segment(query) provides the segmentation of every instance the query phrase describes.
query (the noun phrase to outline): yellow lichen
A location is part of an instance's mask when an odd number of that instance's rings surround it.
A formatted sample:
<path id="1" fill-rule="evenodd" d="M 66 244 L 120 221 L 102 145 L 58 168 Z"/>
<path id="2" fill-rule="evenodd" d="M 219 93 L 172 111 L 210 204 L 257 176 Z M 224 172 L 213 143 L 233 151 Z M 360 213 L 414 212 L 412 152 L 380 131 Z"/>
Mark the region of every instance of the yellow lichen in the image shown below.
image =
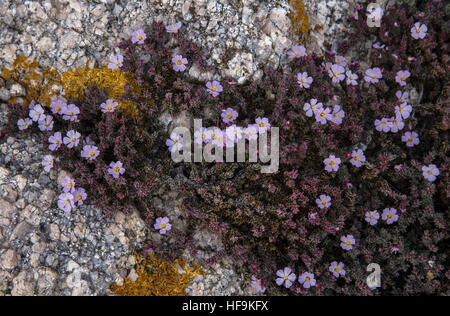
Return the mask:
<path id="1" fill-rule="evenodd" d="M 135 254 L 137 267 L 136 270 L 138 276 L 135 282 L 129 279 L 125 279 L 122 286 L 115 284 L 110 287 L 116 296 L 186 296 L 185 290 L 189 283 L 193 280 L 195 276 L 204 273 L 199 265 L 191 263 L 189 267 L 183 259 L 178 259 L 172 264 L 162 260 L 150 253 L 146 258 Z"/>
<path id="2" fill-rule="evenodd" d="M 42 104 L 49 104 L 52 97 L 60 92 L 60 77 L 57 72 L 57 71 L 49 67 L 42 68 L 37 61 L 30 61 L 26 56 L 18 56 L 11 66 L 12 67 L 3 67 L 1 70 L 1 77 L 6 81 L 12 81 L 18 83 L 24 87 L 26 92 L 26 96 L 21 96 L 23 100 L 24 105 L 28 105 L 32 101 Z M 17 103 L 18 99 L 18 96 L 14 96 L 7 101 L 10 103 Z"/>
<path id="3" fill-rule="evenodd" d="M 299 42 L 303 44 L 306 40 L 310 29 L 308 16 L 306 15 L 306 11 L 305 6 L 303 0 L 289 0 L 292 9 L 290 13 L 290 17 L 293 28 L 299 37 Z"/>

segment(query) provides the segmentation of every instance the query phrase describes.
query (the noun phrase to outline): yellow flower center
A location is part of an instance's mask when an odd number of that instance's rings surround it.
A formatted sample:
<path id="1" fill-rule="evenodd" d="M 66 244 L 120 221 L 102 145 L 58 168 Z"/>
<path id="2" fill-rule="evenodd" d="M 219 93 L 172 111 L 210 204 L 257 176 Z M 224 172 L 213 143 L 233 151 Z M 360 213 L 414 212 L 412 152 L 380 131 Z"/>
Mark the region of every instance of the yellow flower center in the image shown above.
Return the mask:
<path id="1" fill-rule="evenodd" d="M 258 126 L 262 128 L 265 127 L 265 123 L 264 122 L 261 122 L 257 125 L 260 125 Z"/>
<path id="2" fill-rule="evenodd" d="M 325 112 L 321 112 L 320 116 L 322 117 L 326 117 L 326 113 Z"/>
<path id="3" fill-rule="evenodd" d="M 119 166 L 115 166 L 117 167 L 114 167 L 114 171 L 115 173 L 119 173 L 121 169 Z"/>
<path id="4" fill-rule="evenodd" d="M 429 175 L 432 175 L 433 173 L 432 169 L 431 171 L 430 169 L 428 172 Z"/>
<path id="5" fill-rule="evenodd" d="M 335 164 L 335 162 L 333 160 L 329 162 L 330 167 L 331 166 L 334 166 Z"/>
<path id="6" fill-rule="evenodd" d="M 408 137 L 408 142 L 413 142 L 413 138 L 411 136 L 409 139 Z"/>
<path id="7" fill-rule="evenodd" d="M 356 161 L 360 161 L 361 160 L 360 155 L 359 157 L 358 155 L 354 157 L 355 162 Z"/>
<path id="8" fill-rule="evenodd" d="M 337 72 L 333 72 L 333 75 L 336 77 L 340 76 L 339 75 L 339 73 Z"/>
<path id="9" fill-rule="evenodd" d="M 76 194 L 75 199 L 79 201 L 82 200 L 82 196 L 81 195 L 77 195 Z"/>
<path id="10" fill-rule="evenodd" d="M 61 106 L 56 106 L 55 109 L 57 112 L 61 111 L 62 107 L 61 109 Z"/>
<path id="11" fill-rule="evenodd" d="M 371 74 L 370 76 L 371 78 L 376 79 L 377 75 L 376 77 L 376 74 Z"/>
<path id="12" fill-rule="evenodd" d="M 141 35 L 137 35 L 136 37 L 139 41 L 143 40 L 143 36 Z"/>
<path id="13" fill-rule="evenodd" d="M 338 267 L 337 267 L 333 270 L 337 273 L 338 273 L 342 270 Z"/>
<path id="14" fill-rule="evenodd" d="M 327 201 L 326 200 L 322 200 L 321 203 L 322 205 L 326 205 L 327 203 Z"/>
<path id="15" fill-rule="evenodd" d="M 232 113 L 228 113 L 227 116 L 228 119 L 232 119 L 233 118 L 233 114 Z"/>
<path id="16" fill-rule="evenodd" d="M 384 127 L 385 126 L 387 126 L 387 122 L 384 121 L 379 124 Z"/>
<path id="17" fill-rule="evenodd" d="M 351 244 L 351 242 L 350 241 L 346 241 L 345 244 L 346 246 L 350 246 Z"/>
<path id="18" fill-rule="evenodd" d="M 392 219 L 393 218 L 393 214 L 392 213 L 388 213 L 387 217 L 388 219 Z"/>
<path id="19" fill-rule="evenodd" d="M 306 282 L 310 282 L 311 280 L 311 278 L 310 277 L 306 277 L 305 280 Z"/>
<path id="20" fill-rule="evenodd" d="M 217 91 L 217 87 L 213 86 L 212 86 L 210 90 L 213 92 L 216 92 Z"/>
<path id="21" fill-rule="evenodd" d="M 161 229 L 165 229 L 167 226 L 167 224 L 165 223 L 161 223 L 160 226 Z"/>
<path id="22" fill-rule="evenodd" d="M 90 151 L 89 154 L 90 157 L 95 157 L 96 153 L 94 151 Z"/>
<path id="23" fill-rule="evenodd" d="M 64 205 L 69 205 L 70 204 L 70 200 L 65 200 Z"/>
<path id="24" fill-rule="evenodd" d="M 400 79 L 403 81 L 406 81 L 407 79 L 407 77 L 406 76 L 402 76 Z"/>
<path id="25" fill-rule="evenodd" d="M 183 64 L 182 60 L 177 60 L 176 64 L 177 62 L 177 65 L 181 66 Z"/>

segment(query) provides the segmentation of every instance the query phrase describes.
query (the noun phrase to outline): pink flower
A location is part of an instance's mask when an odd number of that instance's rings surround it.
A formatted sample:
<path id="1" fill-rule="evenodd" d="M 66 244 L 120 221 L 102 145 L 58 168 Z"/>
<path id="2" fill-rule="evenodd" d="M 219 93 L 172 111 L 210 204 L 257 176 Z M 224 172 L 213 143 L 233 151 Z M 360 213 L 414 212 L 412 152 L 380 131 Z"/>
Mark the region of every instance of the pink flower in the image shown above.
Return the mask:
<path id="1" fill-rule="evenodd" d="M 74 198 L 72 194 L 70 193 L 61 193 L 63 194 L 59 195 L 58 202 L 58 208 L 66 212 L 70 212 L 75 206 L 74 202 Z"/>
<path id="2" fill-rule="evenodd" d="M 306 50 L 304 46 L 302 45 L 296 45 L 292 47 L 290 51 L 288 51 L 288 55 L 290 59 L 294 59 L 306 56 Z"/>
<path id="3" fill-rule="evenodd" d="M 78 107 L 73 104 L 70 104 L 63 108 L 63 119 L 66 120 L 72 121 L 72 122 L 77 120 L 78 117 L 76 116 L 80 114 L 80 111 Z"/>
<path id="4" fill-rule="evenodd" d="M 118 68 L 122 67 L 123 63 L 123 57 L 122 55 L 118 55 L 116 56 L 111 56 L 110 59 L 110 63 L 108 64 L 108 68 L 112 70 L 118 69 Z"/>
<path id="5" fill-rule="evenodd" d="M 332 80 L 333 83 L 338 83 L 343 80 L 345 79 L 345 74 L 344 76 L 345 70 L 346 69 L 342 66 L 337 64 L 333 64 L 331 67 L 331 69 L 329 71 L 329 75 Z"/>
<path id="6" fill-rule="evenodd" d="M 147 37 L 146 33 L 141 29 L 137 30 L 132 33 L 132 43 L 135 44 L 143 44 Z"/>
<path id="7" fill-rule="evenodd" d="M 368 222 L 371 226 L 375 226 L 377 224 L 380 217 L 380 216 L 377 210 L 373 211 L 369 211 L 365 213 L 366 217 L 365 218 L 366 222 Z"/>
<path id="8" fill-rule="evenodd" d="M 427 166 L 423 166 L 422 169 L 423 175 L 425 179 L 431 182 L 434 182 L 440 173 L 439 169 L 433 164 L 431 164 Z"/>
<path id="9" fill-rule="evenodd" d="M 42 161 L 41 163 L 43 167 L 46 172 L 50 172 L 50 171 L 54 166 L 54 160 L 53 156 L 49 155 L 45 155 L 47 156 L 44 156 Z"/>
<path id="10" fill-rule="evenodd" d="M 87 145 L 85 146 L 84 146 L 82 151 L 81 153 L 81 157 L 91 161 L 95 160 L 99 155 L 100 153 L 97 147 L 92 145 Z"/>
<path id="11" fill-rule="evenodd" d="M 184 149 L 183 141 L 183 137 L 182 136 L 175 133 L 171 133 L 170 137 L 171 138 L 166 140 L 166 145 L 168 148 L 170 152 L 178 152 Z"/>
<path id="12" fill-rule="evenodd" d="M 184 72 L 186 69 L 186 65 L 188 64 L 188 60 L 182 56 L 180 55 L 176 55 L 172 60 L 173 66 L 173 70 L 177 71 L 178 72 Z"/>
<path id="13" fill-rule="evenodd" d="M 307 72 L 302 72 L 304 73 L 298 73 L 297 76 L 297 81 L 300 87 L 303 88 L 310 88 L 311 85 L 313 81 L 313 78 L 309 76 Z"/>
<path id="14" fill-rule="evenodd" d="M 276 279 L 276 283 L 278 286 L 282 286 L 284 283 L 284 285 L 286 288 L 290 288 L 295 280 L 296 280 L 296 276 L 293 272 L 292 274 L 292 269 L 288 267 L 283 268 L 285 269 L 279 270 L 275 274 L 279 277 Z"/>
<path id="15" fill-rule="evenodd" d="M 108 171 L 109 174 L 113 176 L 113 178 L 117 179 L 122 175 L 125 173 L 125 168 L 124 170 L 122 162 L 118 161 L 116 162 L 111 162 Z"/>
<path id="16" fill-rule="evenodd" d="M 310 103 L 305 103 L 303 108 L 306 114 L 306 116 L 311 117 L 318 111 L 323 108 L 323 104 L 317 101 L 319 100 L 315 99 L 312 99 L 308 102 Z"/>
<path id="17" fill-rule="evenodd" d="M 426 25 L 419 22 L 416 22 L 412 28 L 411 29 L 411 34 L 414 39 L 422 39 L 426 37 L 428 29 Z"/>
<path id="18" fill-rule="evenodd" d="M 211 82 L 207 82 L 206 85 L 207 88 L 209 93 L 214 97 L 217 97 L 223 90 L 223 88 L 221 84 L 217 81 L 213 81 Z"/>
<path id="19" fill-rule="evenodd" d="M 197 131 L 194 134 L 195 142 L 198 144 L 209 143 L 211 140 L 211 132 L 207 130 L 208 129 L 202 127 Z"/>
<path id="20" fill-rule="evenodd" d="M 215 128 L 211 133 L 211 143 L 219 147 L 223 147 L 224 145 L 224 135 L 225 135 L 223 131 L 217 128 Z"/>
<path id="21" fill-rule="evenodd" d="M 411 132 L 407 131 L 402 137 L 401 140 L 406 143 L 407 147 L 414 147 L 414 146 L 419 144 L 420 143 L 418 135 L 416 132 Z"/>
<path id="22" fill-rule="evenodd" d="M 352 157 L 350 161 L 352 165 L 356 166 L 357 167 L 361 167 L 362 165 L 366 160 L 366 158 L 363 151 L 360 149 L 359 149 L 352 152 L 351 157 Z"/>
<path id="23" fill-rule="evenodd" d="M 242 138 L 242 132 L 243 132 L 241 128 L 236 126 L 235 124 L 232 125 L 226 128 L 225 135 L 226 133 L 226 143 L 227 147 L 232 147 L 238 140 Z"/>
<path id="24" fill-rule="evenodd" d="M 395 78 L 396 82 L 400 84 L 400 86 L 405 86 L 406 84 L 407 79 L 411 76 L 411 73 L 407 70 L 402 70 L 398 72 L 397 73 Z"/>
<path id="25" fill-rule="evenodd" d="M 163 235 L 170 231 L 172 226 L 169 222 L 169 218 L 165 217 L 163 218 L 159 217 L 161 218 L 157 218 L 155 224 L 154 223 L 154 228 L 159 231 L 160 234 Z"/>
<path id="26" fill-rule="evenodd" d="M 382 72 L 380 68 L 376 67 L 377 68 L 373 68 L 366 70 L 365 77 L 365 81 L 371 83 L 377 83 L 380 81 L 378 80 L 382 78 Z"/>
<path id="27" fill-rule="evenodd" d="M 345 265 L 341 262 L 332 262 L 329 267 L 329 271 L 334 275 L 334 277 L 338 278 L 346 275 L 346 271 L 344 269 Z"/>
<path id="28" fill-rule="evenodd" d="M 257 124 L 253 124 L 244 129 L 245 138 L 249 140 L 255 140 L 259 137 L 258 136 L 259 129 Z"/>
<path id="29" fill-rule="evenodd" d="M 341 159 L 334 156 L 335 155 L 331 155 L 323 161 L 325 165 L 325 170 L 329 172 L 334 172 L 338 171 L 340 163 L 341 163 Z"/>
<path id="30" fill-rule="evenodd" d="M 29 128 L 32 124 L 32 120 L 28 118 L 24 118 L 26 119 L 20 119 L 17 121 L 17 125 L 20 131 L 25 130 Z"/>
<path id="31" fill-rule="evenodd" d="M 328 108 L 321 108 L 316 111 L 315 116 L 316 121 L 324 125 L 328 122 L 327 121 L 332 119 L 332 117 L 331 110 Z"/>
<path id="32" fill-rule="evenodd" d="M 347 65 L 347 61 L 346 57 L 338 55 L 336 55 L 335 58 L 335 64 L 339 65 L 343 67 L 346 67 Z"/>
<path id="33" fill-rule="evenodd" d="M 68 131 L 66 137 L 64 137 L 63 142 L 68 148 L 73 148 L 78 146 L 79 144 L 80 139 L 81 135 L 79 132 L 73 130 L 69 130 L 71 131 Z"/>
<path id="34" fill-rule="evenodd" d="M 44 132 L 47 131 L 51 131 L 53 128 L 54 124 L 53 117 L 49 115 L 42 115 L 39 120 L 38 123 L 39 129 Z"/>
<path id="35" fill-rule="evenodd" d="M 44 114 L 45 112 L 41 105 L 40 104 L 36 104 L 30 107 L 29 116 L 34 122 L 38 122 Z"/>
<path id="36" fill-rule="evenodd" d="M 321 209 L 328 208 L 331 206 L 331 197 L 327 195 L 320 195 L 318 199 L 316 199 L 316 203 L 319 208 Z"/>
<path id="37" fill-rule="evenodd" d="M 408 102 L 409 100 L 409 93 L 407 92 L 403 92 L 399 90 L 399 91 L 396 92 L 396 97 L 397 97 L 399 102 L 402 103 Z"/>

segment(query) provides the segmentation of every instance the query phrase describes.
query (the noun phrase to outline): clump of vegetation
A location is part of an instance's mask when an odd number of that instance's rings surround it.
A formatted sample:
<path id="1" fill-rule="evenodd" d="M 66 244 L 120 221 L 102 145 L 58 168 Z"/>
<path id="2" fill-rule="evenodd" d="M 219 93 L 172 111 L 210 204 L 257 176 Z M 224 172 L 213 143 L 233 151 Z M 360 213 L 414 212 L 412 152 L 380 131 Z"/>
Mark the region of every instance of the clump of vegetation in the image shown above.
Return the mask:
<path id="1" fill-rule="evenodd" d="M 198 275 L 203 274 L 200 266 L 194 263 L 188 266 L 184 259 L 178 259 L 171 263 L 162 260 L 153 254 L 149 254 L 145 258 L 137 253 L 136 258 L 137 269 L 136 267 L 137 279 L 133 281 L 127 278 L 124 281 L 123 285 L 119 285 L 115 284 L 111 286 L 111 289 L 116 296 L 186 296 L 185 290 L 191 281 Z"/>
<path id="2" fill-rule="evenodd" d="M 303 0 L 289 0 L 291 7 L 290 17 L 293 29 L 297 34 L 300 38 L 301 43 L 305 42 L 308 35 L 310 26 L 309 25 L 309 19 L 306 13 L 305 5 Z"/>

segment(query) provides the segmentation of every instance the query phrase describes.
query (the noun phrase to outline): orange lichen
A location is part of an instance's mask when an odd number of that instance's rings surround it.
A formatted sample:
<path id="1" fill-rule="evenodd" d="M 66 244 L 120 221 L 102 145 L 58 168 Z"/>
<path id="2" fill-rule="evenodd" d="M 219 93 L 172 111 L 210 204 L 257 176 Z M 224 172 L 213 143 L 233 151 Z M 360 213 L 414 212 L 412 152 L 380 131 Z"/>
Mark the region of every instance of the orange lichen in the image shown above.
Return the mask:
<path id="1" fill-rule="evenodd" d="M 193 280 L 195 276 L 204 273 L 199 265 L 192 263 L 188 266 L 184 259 L 178 259 L 172 264 L 162 260 L 150 253 L 145 259 L 140 255 L 135 255 L 137 267 L 136 270 L 138 276 L 135 282 L 129 279 L 125 279 L 122 286 L 115 284 L 110 287 L 116 296 L 186 296 L 185 290 L 189 283 Z"/>
<path id="2" fill-rule="evenodd" d="M 18 83 L 25 88 L 26 94 L 25 96 L 21 96 L 24 105 L 28 105 L 32 101 L 42 104 L 49 104 L 52 97 L 60 92 L 60 77 L 57 72 L 57 71 L 49 67 L 42 68 L 37 61 L 30 61 L 26 56 L 18 56 L 11 66 L 12 67 L 3 67 L 1 70 L 1 77 L 6 81 L 12 81 Z M 10 103 L 18 103 L 19 100 L 17 96 L 13 96 L 7 101 Z"/>
<path id="3" fill-rule="evenodd" d="M 294 31 L 298 34 L 300 43 L 304 43 L 308 35 L 310 29 L 308 16 L 306 15 L 306 11 L 305 6 L 303 0 L 289 0 L 292 9 L 290 13 L 290 17 Z"/>

